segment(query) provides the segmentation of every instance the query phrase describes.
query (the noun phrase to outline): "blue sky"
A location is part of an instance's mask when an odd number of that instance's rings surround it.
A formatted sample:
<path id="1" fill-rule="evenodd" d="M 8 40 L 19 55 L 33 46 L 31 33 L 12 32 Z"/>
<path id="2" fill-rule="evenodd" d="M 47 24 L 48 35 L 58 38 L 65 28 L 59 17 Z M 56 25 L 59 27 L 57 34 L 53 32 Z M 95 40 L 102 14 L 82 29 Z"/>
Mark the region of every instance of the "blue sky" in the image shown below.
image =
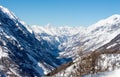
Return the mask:
<path id="1" fill-rule="evenodd" d="M 27 24 L 32 25 L 41 25 L 41 26 L 45 25 L 49 23 L 53 24 L 55 26 L 62 26 L 66 25 L 73 26 L 88 26 L 94 23 L 95 23 L 101 19 L 108 17 L 114 14 L 120 14 L 120 0 L 0 0 L 0 5 L 6 7 L 13 12 L 22 20 L 26 22 Z"/>

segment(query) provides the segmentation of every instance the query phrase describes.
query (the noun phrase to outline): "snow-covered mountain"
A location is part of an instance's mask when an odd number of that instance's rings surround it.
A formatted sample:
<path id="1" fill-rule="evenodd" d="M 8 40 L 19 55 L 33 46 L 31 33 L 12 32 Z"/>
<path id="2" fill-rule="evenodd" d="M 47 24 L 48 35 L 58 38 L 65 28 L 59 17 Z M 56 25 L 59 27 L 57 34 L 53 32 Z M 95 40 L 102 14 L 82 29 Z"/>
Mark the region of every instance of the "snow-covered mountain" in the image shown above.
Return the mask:
<path id="1" fill-rule="evenodd" d="M 120 56 L 119 55 L 119 54 L 115 57 L 115 55 L 107 55 L 102 53 L 119 53 L 120 36 L 120 15 L 114 15 L 102 20 L 97 22 L 97 23 L 92 25 L 88 27 L 67 27 L 69 26 L 61 27 L 54 27 L 49 24 L 46 26 L 31 26 L 31 27 L 27 25 L 22 21 L 21 21 L 11 12 L 6 8 L 0 6 L 0 76 L 4 76 L 17 77 L 26 76 L 30 77 L 37 76 L 39 77 L 50 72 L 58 67 L 63 64 L 67 62 L 71 61 L 71 57 L 74 61 L 75 65 L 74 64 L 67 69 L 73 71 L 79 70 L 75 68 L 80 66 L 80 62 L 75 62 L 80 60 L 78 60 L 78 59 L 85 56 L 85 60 L 89 58 L 91 63 L 91 57 L 92 59 L 94 58 L 90 56 L 95 56 L 94 53 L 97 54 L 99 53 L 100 55 L 102 54 L 104 55 L 100 56 L 102 59 L 102 56 L 106 56 L 105 58 L 103 57 L 105 59 L 113 61 L 111 58 Z M 103 62 L 103 63 L 106 62 L 101 59 L 99 60 Z M 117 60 L 118 62 L 119 64 L 119 60 Z M 83 65 L 87 65 L 85 64 L 83 63 Z M 119 67 L 119 65 L 115 67 Z"/>
<path id="2" fill-rule="evenodd" d="M 41 41 L 37 40 L 33 32 L 31 31 L 30 33 L 30 28 L 28 32 L 28 28 L 27 25 L 25 25 L 11 12 L 8 9 L 1 6 L 0 7 L 0 76 L 15 77 L 21 77 L 25 76 L 30 77 L 36 76 L 39 77 L 43 75 L 48 72 L 49 72 L 67 61 L 67 59 L 63 59 L 61 58 L 57 59 L 57 58 L 59 54 L 51 54 L 52 50 L 52 49 L 48 47 L 49 43 L 48 45 L 45 40 Z M 25 28 L 27 27 L 27 29 Z"/>
<path id="3" fill-rule="evenodd" d="M 92 25 L 88 27 L 66 27 L 68 26 L 62 27 L 54 27 L 49 24 L 48 25 L 43 27 L 44 26 L 32 26 L 32 30 L 35 32 L 36 36 L 38 39 L 39 41 L 40 39 L 41 38 L 42 38 L 48 42 L 48 43 L 53 45 L 54 47 L 59 49 L 62 52 L 58 53 L 62 56 L 59 57 L 72 57 L 73 59 L 77 57 L 77 53 L 78 54 L 80 50 L 84 51 L 84 53 L 88 52 L 93 51 L 98 48 L 104 45 L 109 42 L 114 38 L 120 33 L 120 15 L 116 15 L 118 14 L 111 16 L 105 19 L 103 19 L 99 21 L 95 24 Z M 41 37 L 39 37 L 40 35 Z"/>

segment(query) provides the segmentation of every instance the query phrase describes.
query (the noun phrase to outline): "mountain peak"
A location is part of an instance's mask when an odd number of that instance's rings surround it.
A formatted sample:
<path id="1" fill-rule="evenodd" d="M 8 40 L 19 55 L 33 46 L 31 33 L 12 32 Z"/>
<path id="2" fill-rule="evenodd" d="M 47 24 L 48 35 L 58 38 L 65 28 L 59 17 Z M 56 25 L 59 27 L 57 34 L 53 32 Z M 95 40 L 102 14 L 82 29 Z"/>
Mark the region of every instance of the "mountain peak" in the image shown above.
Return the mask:
<path id="1" fill-rule="evenodd" d="M 117 25 L 113 25 L 111 24 L 116 24 L 120 23 L 120 15 L 119 14 L 115 14 L 107 18 L 101 20 L 94 24 L 89 27 L 88 26 L 88 30 L 91 30 L 89 31 L 96 29 L 100 27 L 112 27 Z M 119 26 L 119 25 L 118 24 L 118 26 Z"/>
<path id="2" fill-rule="evenodd" d="M 5 18 L 8 18 L 16 20 L 18 18 L 14 15 L 15 14 L 11 12 L 6 8 L 2 6 L 0 6 L 0 12 L 2 15 L 3 17 L 3 14 Z"/>
<path id="3" fill-rule="evenodd" d="M 115 14 L 111 16 L 106 19 L 107 20 L 112 20 L 113 21 L 120 20 L 120 15 L 119 14 Z"/>
<path id="4" fill-rule="evenodd" d="M 119 14 L 115 14 L 109 17 L 110 18 L 120 17 L 120 15 Z"/>
<path id="5" fill-rule="evenodd" d="M 98 23 L 95 24 L 99 24 L 102 25 L 108 23 L 110 23 L 108 24 L 114 23 L 119 20 L 120 20 L 120 15 L 116 14 L 113 15 L 105 19 L 100 20 Z"/>

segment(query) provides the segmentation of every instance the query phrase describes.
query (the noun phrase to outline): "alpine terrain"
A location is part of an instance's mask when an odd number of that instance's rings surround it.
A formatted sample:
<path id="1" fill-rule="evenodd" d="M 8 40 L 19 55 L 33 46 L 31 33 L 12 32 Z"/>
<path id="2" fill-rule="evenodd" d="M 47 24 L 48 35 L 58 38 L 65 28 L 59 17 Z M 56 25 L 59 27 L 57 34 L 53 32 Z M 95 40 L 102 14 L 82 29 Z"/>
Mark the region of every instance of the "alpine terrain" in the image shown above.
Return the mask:
<path id="1" fill-rule="evenodd" d="M 2 6 L 0 6 L 0 76 L 3 77 L 31 77 L 52 76 L 68 76 L 75 77 L 73 76 L 92 77 L 102 77 L 107 73 L 115 70 L 119 70 L 120 68 L 120 15 L 116 14 L 109 17 L 105 19 L 103 19 L 92 25 L 88 27 L 71 27 L 67 26 L 61 27 L 55 27 L 50 24 L 48 24 L 45 26 L 35 26 L 37 25 L 30 26 L 26 24 L 18 18 L 10 11 Z"/>

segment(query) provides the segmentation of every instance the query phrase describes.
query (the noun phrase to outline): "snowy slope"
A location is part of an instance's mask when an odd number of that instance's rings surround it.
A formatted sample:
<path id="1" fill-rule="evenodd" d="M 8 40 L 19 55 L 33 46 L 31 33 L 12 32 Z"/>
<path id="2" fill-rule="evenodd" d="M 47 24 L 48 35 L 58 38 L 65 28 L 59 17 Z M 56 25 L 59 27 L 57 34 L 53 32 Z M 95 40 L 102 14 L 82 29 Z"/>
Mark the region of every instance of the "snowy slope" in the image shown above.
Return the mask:
<path id="1" fill-rule="evenodd" d="M 89 50 L 93 51 L 94 50 L 105 44 L 109 42 L 119 34 L 120 34 L 120 15 L 112 15 L 114 16 L 110 16 L 109 18 L 98 21 L 97 23 L 92 25 L 93 26 L 88 27 L 87 31 L 88 29 L 88 37 L 87 37 L 82 41 L 87 41 L 84 45 L 86 50 L 88 51 Z"/>
<path id="2" fill-rule="evenodd" d="M 81 77 L 119 77 L 120 75 L 120 69 L 117 69 L 119 70 L 115 70 L 110 72 L 103 72 L 95 74 L 91 74 L 84 76 Z"/>

